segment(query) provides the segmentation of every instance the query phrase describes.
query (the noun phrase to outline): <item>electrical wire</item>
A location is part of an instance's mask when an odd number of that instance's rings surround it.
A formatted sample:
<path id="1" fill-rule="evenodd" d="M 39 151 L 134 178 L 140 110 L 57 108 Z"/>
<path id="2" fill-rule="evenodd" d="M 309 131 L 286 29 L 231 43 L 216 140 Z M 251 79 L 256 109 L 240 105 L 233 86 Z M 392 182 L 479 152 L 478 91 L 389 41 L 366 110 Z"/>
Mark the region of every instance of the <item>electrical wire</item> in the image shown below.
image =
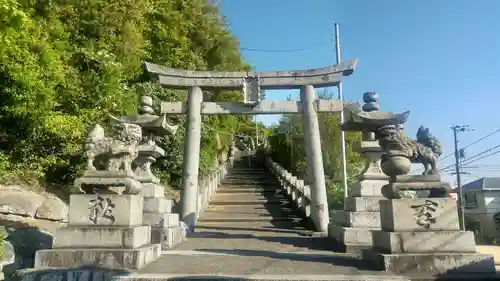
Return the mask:
<path id="1" fill-rule="evenodd" d="M 470 164 L 478 161 L 483 159 L 497 154 L 500 153 L 500 150 L 498 150 L 496 151 L 491 153 L 483 156 L 483 157 L 478 158 L 467 163 L 464 164 Z"/>
<path id="2" fill-rule="evenodd" d="M 476 154 L 462 161 L 462 165 L 466 165 L 468 163 L 464 163 L 464 162 L 472 160 L 477 157 L 489 152 L 495 149 L 500 147 L 500 145 L 495 145 L 497 146 L 494 146 L 490 148 Z"/>
<path id="3" fill-rule="evenodd" d="M 333 42 L 335 40 L 331 39 L 330 39 L 326 41 L 314 46 L 305 48 L 293 49 L 280 49 L 282 50 L 277 49 L 271 50 L 273 49 L 262 49 L 254 48 L 240 47 L 240 50 L 247 51 L 257 52 L 270 53 L 286 53 L 297 52 L 306 51 L 319 48 L 329 44 Z"/>
<path id="4" fill-rule="evenodd" d="M 462 150 L 468 148 L 475 144 L 476 144 L 485 139 L 491 136 L 496 133 L 500 132 L 500 129 L 496 129 L 488 134 L 467 145 L 459 149 Z M 440 161 L 442 161 L 447 158 L 454 155 L 456 153 L 454 152 L 451 153 L 441 158 Z M 452 164 L 444 168 L 441 168 L 441 170 L 444 170 L 450 167 L 452 167 L 456 164 Z M 423 168 L 419 168 L 419 169 L 414 172 L 417 172 L 423 170 Z"/>
<path id="5" fill-rule="evenodd" d="M 464 160 L 463 159 L 462 165 L 467 165 L 473 163 L 490 156 L 500 153 L 500 150 L 495 151 L 481 157 L 477 158 L 477 157 L 489 152 L 495 149 L 500 147 L 500 145 L 497 145 L 495 146 L 480 152 Z M 445 171 L 450 168 L 455 166 L 455 164 L 451 164 L 446 167 L 441 169 L 441 170 Z"/>
<path id="6" fill-rule="evenodd" d="M 461 150 L 465 149 L 481 141 L 491 136 L 496 133 L 500 132 L 500 129 L 497 129 L 488 134 L 475 141 L 460 149 Z M 453 155 L 455 154 L 454 152 L 442 158 L 441 160 L 443 160 L 448 157 Z"/>

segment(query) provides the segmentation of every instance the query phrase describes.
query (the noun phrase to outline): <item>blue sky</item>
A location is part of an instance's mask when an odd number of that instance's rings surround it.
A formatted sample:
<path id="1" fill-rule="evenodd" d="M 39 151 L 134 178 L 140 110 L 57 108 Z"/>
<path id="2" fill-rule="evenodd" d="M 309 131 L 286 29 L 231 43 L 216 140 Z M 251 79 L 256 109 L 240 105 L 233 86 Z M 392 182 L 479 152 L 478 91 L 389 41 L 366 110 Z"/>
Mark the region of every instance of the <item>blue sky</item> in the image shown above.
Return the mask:
<path id="1" fill-rule="evenodd" d="M 315 68 L 335 64 L 334 43 L 323 44 L 334 37 L 334 22 L 340 23 L 341 60 L 360 59 L 355 73 L 344 80 L 344 100 L 361 100 L 362 92 L 376 91 L 380 98 L 381 110 L 400 112 L 411 110 L 409 121 L 406 126 L 407 133 L 413 137 L 421 124 L 427 125 L 443 143 L 445 156 L 453 152 L 453 137 L 451 124 L 468 124 L 475 130 L 460 134 L 461 145 L 469 144 L 500 127 L 500 81 L 500 32 L 500 0 L 426 0 L 412 1 L 390 0 L 364 1 L 342 0 L 254 0 L 250 1 L 232 0 L 222 0 L 221 11 L 226 16 L 230 29 L 239 38 L 241 47 L 269 50 L 310 49 L 302 52 L 256 52 L 242 50 L 242 56 L 258 71 Z M 500 176 L 500 153 L 471 164 L 479 168 L 466 169 L 472 175 L 462 177 L 465 182 L 485 176 Z M 466 149 L 469 157 L 500 143 L 500 132 Z M 267 93 L 267 99 L 278 100 L 290 96 L 296 99 L 299 94 L 294 91 L 273 91 Z M 258 120 L 267 124 L 276 123 L 280 116 L 259 116 Z M 442 160 L 442 167 L 453 163 L 453 156 Z M 449 180 L 455 182 L 450 175 Z"/>

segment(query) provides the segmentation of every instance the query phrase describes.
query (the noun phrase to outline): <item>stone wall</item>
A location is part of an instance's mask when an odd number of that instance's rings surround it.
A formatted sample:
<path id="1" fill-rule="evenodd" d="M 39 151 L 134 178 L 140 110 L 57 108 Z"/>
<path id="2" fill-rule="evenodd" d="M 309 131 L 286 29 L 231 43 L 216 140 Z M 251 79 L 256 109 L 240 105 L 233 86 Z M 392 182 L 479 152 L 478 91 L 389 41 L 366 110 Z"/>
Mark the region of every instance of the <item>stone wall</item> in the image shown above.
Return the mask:
<path id="1" fill-rule="evenodd" d="M 66 222 L 68 213 L 68 208 L 65 202 L 55 196 L 47 194 L 43 195 L 30 191 L 29 191 L 18 185 L 4 186 L 0 185 L 0 214 L 17 216 L 25 218 L 47 220 L 57 222 Z"/>
<path id="2" fill-rule="evenodd" d="M 68 214 L 68 207 L 65 202 L 52 194 L 44 193 L 37 193 L 26 189 L 18 185 L 0 185 L 0 231 L 5 239 L 5 249 L 4 256 L 10 260 L 2 263 L 3 271 L 8 274 L 17 269 L 24 268 L 33 267 L 34 263 L 34 257 L 37 250 L 48 249 L 52 248 L 53 234 L 57 229 L 66 225 Z"/>

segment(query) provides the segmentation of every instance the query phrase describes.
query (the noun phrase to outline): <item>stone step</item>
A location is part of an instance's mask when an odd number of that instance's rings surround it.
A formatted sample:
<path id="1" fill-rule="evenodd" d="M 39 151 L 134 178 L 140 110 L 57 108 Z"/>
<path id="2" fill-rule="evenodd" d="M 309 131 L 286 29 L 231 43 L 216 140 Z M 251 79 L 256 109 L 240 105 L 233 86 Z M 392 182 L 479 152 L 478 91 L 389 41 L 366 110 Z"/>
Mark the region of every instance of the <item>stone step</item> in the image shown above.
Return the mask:
<path id="1" fill-rule="evenodd" d="M 210 206 L 203 211 L 202 217 L 206 216 L 217 215 L 221 215 L 228 216 L 232 215 L 245 216 L 251 215 L 256 216 L 264 215 L 285 216 L 295 216 L 296 214 L 294 209 L 288 208 L 280 208 L 278 205 L 273 208 L 262 206 L 249 205 L 237 206 L 232 205 L 226 206 Z"/>
<path id="2" fill-rule="evenodd" d="M 280 189 L 280 185 L 279 183 L 269 182 L 265 182 L 261 183 L 243 183 L 237 184 L 225 183 L 221 183 L 220 188 L 259 188 L 257 187 L 265 188 L 269 188 Z"/>
<path id="3" fill-rule="evenodd" d="M 226 176 L 226 179 L 240 179 L 243 177 L 247 179 L 257 180 L 262 179 L 275 179 L 275 177 L 271 174 L 265 173 L 267 174 L 230 174 Z"/>
<path id="4" fill-rule="evenodd" d="M 210 201 L 210 205 L 265 205 L 272 204 L 285 205 L 289 203 L 287 200 L 281 199 L 266 199 L 244 200 L 238 200 L 230 199 L 226 200 L 215 198 L 216 199 Z"/>
<path id="5" fill-rule="evenodd" d="M 236 201 L 243 200 L 262 200 L 287 199 L 284 195 L 276 193 L 263 193 L 265 194 L 257 193 L 217 193 L 214 198 L 213 200 L 227 201 L 238 200 Z"/>
<path id="6" fill-rule="evenodd" d="M 246 232 L 250 229 L 252 232 L 257 231 L 270 232 L 270 230 L 277 230 L 278 232 L 289 233 L 297 233 L 298 231 L 302 231 L 306 230 L 297 226 L 299 225 L 295 222 L 286 221 L 282 222 L 259 221 L 249 222 L 201 222 L 199 221 L 196 225 L 196 231 L 209 231 L 212 229 L 234 231 L 242 231 Z"/>
<path id="7" fill-rule="evenodd" d="M 272 188 L 251 187 L 222 187 L 224 188 L 220 188 L 217 190 L 217 194 L 234 193 L 277 193 L 281 191 L 280 189 Z"/>
<path id="8" fill-rule="evenodd" d="M 236 172 L 241 172 L 246 173 L 244 172 L 252 173 L 265 172 L 269 172 L 269 169 L 263 167 L 259 167 L 254 165 L 249 168 L 248 166 L 248 162 L 246 162 L 245 165 L 239 166 L 241 167 L 236 166 L 229 169 L 230 174 L 231 173 Z M 255 168 L 253 167 L 255 166 Z"/>
<path id="9" fill-rule="evenodd" d="M 199 220 L 199 222 L 289 222 L 298 221 L 301 219 L 299 218 L 280 217 L 266 216 L 261 216 L 263 217 L 255 216 L 246 216 L 236 217 L 238 216 L 230 217 L 229 216 L 213 217 L 214 216 L 204 217 L 202 216 Z"/>
<path id="10" fill-rule="evenodd" d="M 246 185 L 244 184 L 251 185 L 249 184 L 259 185 L 263 184 L 267 185 L 272 184 L 279 185 L 279 183 L 277 180 L 271 179 L 262 179 L 260 180 L 246 179 L 242 177 L 242 178 L 229 179 L 225 179 L 221 182 L 222 184 L 241 185 Z"/>
<path id="11" fill-rule="evenodd" d="M 270 171 L 266 170 L 250 170 L 246 171 L 238 170 L 232 170 L 226 175 L 253 175 L 257 176 L 261 175 L 265 175 L 269 176 L 273 174 Z"/>
<path id="12" fill-rule="evenodd" d="M 277 206 L 273 207 L 261 207 L 259 210 L 252 205 L 248 206 L 242 205 L 244 206 L 220 206 L 210 207 L 203 211 L 201 218 L 215 218 L 234 217 L 232 216 L 241 217 L 274 217 L 298 217 L 298 213 L 295 213 L 293 209 L 288 209 L 283 210 Z"/>

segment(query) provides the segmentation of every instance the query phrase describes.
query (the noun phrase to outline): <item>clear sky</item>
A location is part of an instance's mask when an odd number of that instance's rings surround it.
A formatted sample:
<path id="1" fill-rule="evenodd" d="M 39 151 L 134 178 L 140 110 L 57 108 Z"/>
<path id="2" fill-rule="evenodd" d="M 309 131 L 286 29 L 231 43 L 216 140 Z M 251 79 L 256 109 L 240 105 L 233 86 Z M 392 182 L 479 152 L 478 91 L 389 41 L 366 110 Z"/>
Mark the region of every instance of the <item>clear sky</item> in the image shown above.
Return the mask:
<path id="1" fill-rule="evenodd" d="M 367 0 L 363 1 L 343 0 L 223 0 L 220 8 L 226 17 L 230 28 L 239 39 L 241 47 L 269 50 L 309 49 L 301 52 L 259 52 L 242 50 L 243 57 L 258 71 L 305 69 L 327 66 L 335 63 L 334 42 L 325 43 L 334 37 L 334 22 L 340 23 L 340 39 L 342 60 L 358 58 L 358 66 L 354 74 L 344 80 L 344 100 L 361 100 L 362 92 L 376 91 L 380 98 L 381 110 L 397 112 L 412 111 L 406 127 L 407 134 L 414 137 L 421 123 L 427 126 L 443 142 L 445 156 L 453 152 L 453 137 L 451 125 L 470 125 L 475 131 L 461 133 L 459 137 L 462 146 L 473 142 L 500 127 L 500 53 L 500 0 L 425 0 L 413 1 L 391 0 Z M 464 169 L 472 175 L 462 177 L 465 182 L 485 176 L 500 176 L 500 153 L 468 165 L 476 168 Z M 468 157 L 500 144 L 500 132 L 466 149 Z M 299 96 L 293 91 L 274 91 L 267 93 L 267 99 L 283 99 L 291 95 L 295 99 Z M 267 124 L 276 123 L 280 116 L 260 116 L 259 120 Z M 444 167 L 453 163 L 453 157 L 448 157 L 441 162 Z M 450 175 L 449 180 L 455 182 Z"/>

